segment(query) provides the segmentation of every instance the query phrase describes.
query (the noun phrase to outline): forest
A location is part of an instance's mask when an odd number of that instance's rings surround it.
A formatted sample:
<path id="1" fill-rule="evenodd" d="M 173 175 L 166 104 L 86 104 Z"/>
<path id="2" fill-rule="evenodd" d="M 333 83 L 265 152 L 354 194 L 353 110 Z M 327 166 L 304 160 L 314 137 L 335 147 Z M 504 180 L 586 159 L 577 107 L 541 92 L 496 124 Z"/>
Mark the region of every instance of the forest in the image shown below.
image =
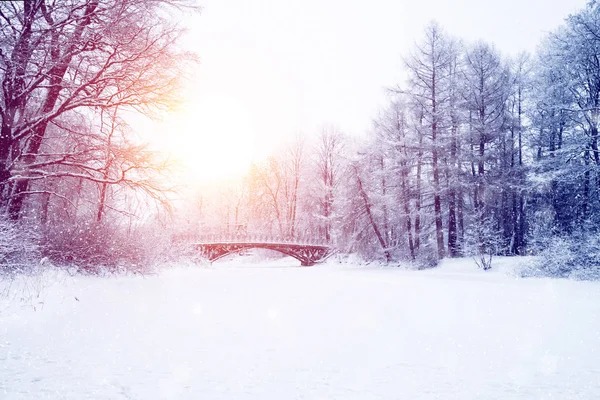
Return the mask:
<path id="1" fill-rule="evenodd" d="M 229 237 L 238 235 L 314 239 L 330 244 L 339 255 L 353 254 L 365 261 L 430 268 L 444 258 L 474 257 L 481 269 L 491 269 L 494 256 L 538 256 L 540 261 L 528 274 L 589 279 L 600 278 L 600 166 L 599 131 L 600 91 L 600 4 L 593 3 L 565 19 L 561 27 L 548 34 L 536 53 L 505 57 L 490 42 L 463 42 L 434 21 L 424 28 L 411 51 L 402 55 L 404 80 L 386 89 L 389 104 L 373 117 L 372 128 L 359 137 L 343 133 L 332 121 L 317 132 L 299 136 L 267 159 L 254 162 L 245 176 L 183 197 L 169 179 L 170 161 L 146 146 L 143 133 L 129 123 L 132 112 L 156 119 L 178 106 L 178 92 L 187 72 L 199 59 L 178 45 L 185 30 L 176 22 L 180 14 L 200 12 L 199 7 L 187 0 L 29 0 L 0 3 L 0 272 L 23 272 L 40 265 L 75 266 L 83 272 L 102 269 L 143 271 L 156 263 L 196 257 L 193 245 L 201 236 Z"/>

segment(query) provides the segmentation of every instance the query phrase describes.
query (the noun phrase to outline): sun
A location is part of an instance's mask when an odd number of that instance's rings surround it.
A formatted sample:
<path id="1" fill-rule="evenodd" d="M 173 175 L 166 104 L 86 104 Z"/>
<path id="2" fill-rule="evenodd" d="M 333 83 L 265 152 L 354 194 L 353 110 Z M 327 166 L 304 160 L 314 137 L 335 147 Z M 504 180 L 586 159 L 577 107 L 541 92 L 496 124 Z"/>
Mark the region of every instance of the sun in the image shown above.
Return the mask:
<path id="1" fill-rule="evenodd" d="M 181 174 L 181 178 L 188 183 L 203 183 L 238 177 L 244 174 L 248 169 L 255 156 L 255 143 L 256 139 L 251 116 L 244 107 L 231 98 L 219 96 L 212 96 L 185 103 L 180 110 L 169 115 L 161 122 L 154 142 L 160 151 L 168 154 Z"/>

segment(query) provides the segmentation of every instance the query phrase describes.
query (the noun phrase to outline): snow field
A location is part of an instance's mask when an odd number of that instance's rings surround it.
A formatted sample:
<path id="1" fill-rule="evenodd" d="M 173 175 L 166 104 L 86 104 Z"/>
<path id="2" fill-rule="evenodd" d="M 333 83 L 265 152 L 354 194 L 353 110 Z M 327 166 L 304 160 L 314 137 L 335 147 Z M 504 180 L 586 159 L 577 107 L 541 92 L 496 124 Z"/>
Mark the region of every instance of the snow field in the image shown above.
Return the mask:
<path id="1" fill-rule="evenodd" d="M 328 264 L 309 268 L 293 267 L 294 262 L 285 259 L 276 263 L 257 264 L 236 260 L 218 262 L 210 267 L 175 267 L 156 276 L 105 278 L 83 277 L 53 277 L 57 283 L 45 289 L 35 309 L 29 304 L 5 298 L 0 301 L 0 400 L 35 399 L 377 399 L 600 399 L 600 283 L 547 279 L 518 279 L 510 274 L 516 259 L 501 260 L 490 274 L 479 270 L 468 260 L 446 262 L 439 268 L 426 271 L 406 271 L 396 268 L 357 267 Z"/>

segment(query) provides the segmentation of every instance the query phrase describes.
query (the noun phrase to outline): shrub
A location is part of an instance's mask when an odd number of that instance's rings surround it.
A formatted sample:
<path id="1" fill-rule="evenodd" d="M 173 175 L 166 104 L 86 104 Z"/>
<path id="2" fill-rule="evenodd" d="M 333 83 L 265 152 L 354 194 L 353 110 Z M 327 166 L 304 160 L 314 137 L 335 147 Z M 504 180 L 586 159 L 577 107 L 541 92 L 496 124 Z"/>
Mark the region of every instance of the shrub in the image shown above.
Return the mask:
<path id="1" fill-rule="evenodd" d="M 478 217 L 471 226 L 467 230 L 465 236 L 465 241 L 463 250 L 465 255 L 472 257 L 478 267 L 483 270 L 490 270 L 492 266 L 493 257 L 502 254 L 503 250 L 502 235 L 496 228 L 493 220 L 489 216 L 482 218 Z"/>
<path id="2" fill-rule="evenodd" d="M 550 239 L 540 254 L 539 260 L 531 266 L 523 270 L 522 276 L 541 276 L 563 278 L 570 278 L 582 280 L 600 280 L 600 234 L 596 233 L 583 233 L 579 232 L 567 237 L 554 237 Z"/>
<path id="3" fill-rule="evenodd" d="M 106 224 L 97 223 L 64 224 L 53 226 L 46 231 L 42 242 L 44 255 L 56 264 L 66 266 L 75 266 L 79 271 L 97 274 L 103 272 L 122 272 L 129 271 L 142 273 L 148 272 L 154 263 L 152 259 L 154 244 L 151 238 Z"/>
<path id="4" fill-rule="evenodd" d="M 27 272 L 39 265 L 40 255 L 38 243 L 38 237 L 33 229 L 29 229 L 17 223 L 4 218 L 0 218 L 0 273 L 12 273 Z"/>

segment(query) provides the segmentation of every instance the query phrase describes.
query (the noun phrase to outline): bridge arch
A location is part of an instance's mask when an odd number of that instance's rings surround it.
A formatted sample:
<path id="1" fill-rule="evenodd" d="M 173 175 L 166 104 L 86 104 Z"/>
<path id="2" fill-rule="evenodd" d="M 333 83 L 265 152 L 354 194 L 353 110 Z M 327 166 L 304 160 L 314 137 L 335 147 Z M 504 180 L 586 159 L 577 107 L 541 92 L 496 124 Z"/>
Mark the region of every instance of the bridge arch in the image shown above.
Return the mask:
<path id="1" fill-rule="evenodd" d="M 238 241 L 234 242 L 216 241 L 217 242 L 198 243 L 197 247 L 201 254 L 211 262 L 216 261 L 228 255 L 238 253 L 243 250 L 256 248 L 273 250 L 299 260 L 302 266 L 312 266 L 325 260 L 332 252 L 330 247 L 325 245 L 266 242 L 244 242 Z"/>

